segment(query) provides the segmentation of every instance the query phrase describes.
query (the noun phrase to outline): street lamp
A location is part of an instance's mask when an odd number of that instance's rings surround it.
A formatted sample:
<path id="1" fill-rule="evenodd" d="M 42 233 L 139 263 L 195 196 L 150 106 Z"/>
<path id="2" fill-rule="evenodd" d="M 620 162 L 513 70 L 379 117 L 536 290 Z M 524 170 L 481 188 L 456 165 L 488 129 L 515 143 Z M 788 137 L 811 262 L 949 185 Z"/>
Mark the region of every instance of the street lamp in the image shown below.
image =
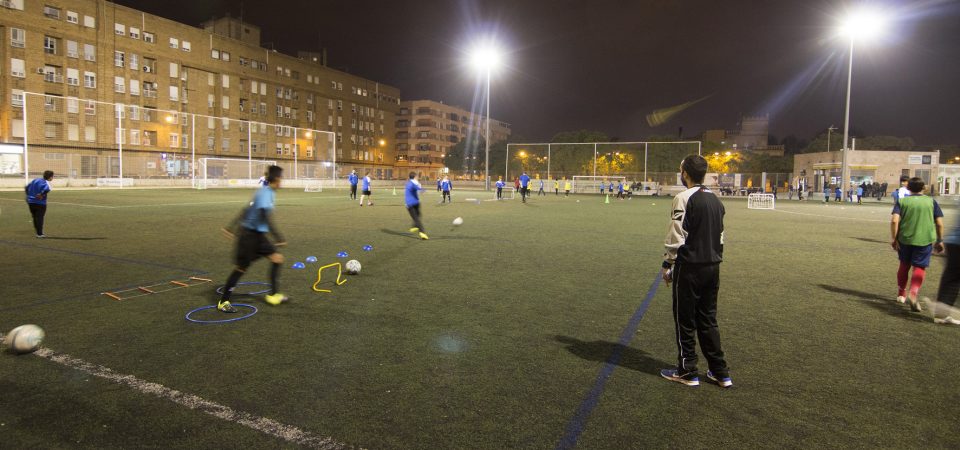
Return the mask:
<path id="1" fill-rule="evenodd" d="M 845 190 L 849 181 L 849 168 L 848 153 L 851 94 L 854 45 L 858 40 L 862 42 L 875 39 L 881 35 L 886 27 L 887 20 L 879 10 L 862 9 L 850 13 L 840 26 L 839 35 L 849 40 L 849 57 L 844 129 L 840 187 Z"/>
<path id="2" fill-rule="evenodd" d="M 470 57 L 470 64 L 477 70 L 486 75 L 486 118 L 485 141 L 485 190 L 490 190 L 489 163 L 490 135 L 490 108 L 491 86 L 491 75 L 492 71 L 500 67 L 502 63 L 502 57 L 501 52 L 493 45 L 489 44 L 485 44 L 475 48 Z"/>

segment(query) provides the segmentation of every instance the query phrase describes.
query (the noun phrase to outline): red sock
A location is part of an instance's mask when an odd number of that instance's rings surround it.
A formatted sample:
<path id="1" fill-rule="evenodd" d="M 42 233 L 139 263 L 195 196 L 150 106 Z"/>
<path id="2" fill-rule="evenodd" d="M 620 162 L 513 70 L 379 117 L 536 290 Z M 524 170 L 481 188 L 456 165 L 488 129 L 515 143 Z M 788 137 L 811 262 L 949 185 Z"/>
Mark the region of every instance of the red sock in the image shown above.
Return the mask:
<path id="1" fill-rule="evenodd" d="M 924 280 L 925 276 L 925 268 L 914 267 L 912 277 L 911 276 L 910 297 L 916 299 L 919 291 Z"/>
<path id="2" fill-rule="evenodd" d="M 908 278 L 908 272 L 910 267 L 910 263 L 901 262 L 897 274 L 898 292 L 898 296 L 906 296 L 906 290 Z"/>

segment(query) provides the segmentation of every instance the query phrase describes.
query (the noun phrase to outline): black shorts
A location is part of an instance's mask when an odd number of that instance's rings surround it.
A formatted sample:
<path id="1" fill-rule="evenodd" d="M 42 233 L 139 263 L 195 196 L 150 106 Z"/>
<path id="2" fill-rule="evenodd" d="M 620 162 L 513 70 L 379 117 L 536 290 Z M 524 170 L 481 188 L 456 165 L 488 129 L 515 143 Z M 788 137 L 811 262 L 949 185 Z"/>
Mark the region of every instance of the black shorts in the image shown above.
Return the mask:
<path id="1" fill-rule="evenodd" d="M 270 242 L 265 233 L 256 232 L 246 229 L 242 229 L 237 242 L 236 255 L 236 266 L 242 269 L 249 267 L 255 260 L 277 253 L 274 245 Z"/>
<path id="2" fill-rule="evenodd" d="M 352 193 L 356 193 L 357 189 L 357 185 L 353 184 L 351 184 L 351 191 Z"/>
<path id="3" fill-rule="evenodd" d="M 362 191 L 362 195 L 367 196 L 372 196 L 372 195 L 371 191 L 367 190 L 363 190 L 365 191 Z"/>
<path id="4" fill-rule="evenodd" d="M 441 192 L 445 195 L 450 195 L 450 191 L 448 190 L 446 190 Z"/>

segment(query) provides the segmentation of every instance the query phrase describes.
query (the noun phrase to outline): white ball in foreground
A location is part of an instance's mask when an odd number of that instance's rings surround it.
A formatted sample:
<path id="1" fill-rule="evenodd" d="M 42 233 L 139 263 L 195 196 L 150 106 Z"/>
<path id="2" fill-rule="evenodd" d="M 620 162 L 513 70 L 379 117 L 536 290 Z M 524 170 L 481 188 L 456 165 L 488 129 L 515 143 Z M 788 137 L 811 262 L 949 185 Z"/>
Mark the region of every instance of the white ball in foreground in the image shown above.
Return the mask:
<path id="1" fill-rule="evenodd" d="M 345 268 L 347 273 L 352 275 L 356 275 L 360 273 L 362 268 L 360 262 L 356 260 L 351 260 L 346 263 Z"/>
<path id="2" fill-rule="evenodd" d="M 18 354 L 31 353 L 37 350 L 40 346 L 45 336 L 45 332 L 39 327 L 35 325 L 29 324 L 17 327 L 10 331 L 5 337 L 3 342 L 5 347 Z"/>
<path id="3" fill-rule="evenodd" d="M 452 223 L 455 226 L 459 226 L 463 224 L 463 222 L 464 222 L 462 217 L 458 217 L 454 219 Z"/>

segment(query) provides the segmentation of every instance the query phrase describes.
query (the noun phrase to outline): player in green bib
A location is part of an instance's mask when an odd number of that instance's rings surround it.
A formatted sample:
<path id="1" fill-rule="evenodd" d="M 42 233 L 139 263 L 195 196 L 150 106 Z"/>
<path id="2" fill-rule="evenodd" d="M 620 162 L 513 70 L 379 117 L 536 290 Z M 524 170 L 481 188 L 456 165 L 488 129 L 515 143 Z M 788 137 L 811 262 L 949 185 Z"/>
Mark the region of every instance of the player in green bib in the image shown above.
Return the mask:
<path id="1" fill-rule="evenodd" d="M 943 238 L 943 213 L 939 205 L 931 197 L 923 195 L 924 181 L 920 178 L 914 177 L 909 180 L 907 185 L 910 195 L 899 199 L 895 204 L 892 214 L 891 227 L 892 246 L 898 253 L 900 264 L 897 275 L 898 289 L 897 302 L 904 303 L 909 299 L 911 310 L 918 312 L 921 310 L 918 300 L 918 294 L 925 276 L 925 271 L 929 264 L 932 252 L 942 253 L 944 249 Z M 907 293 L 907 278 L 912 267 L 912 272 L 909 295 Z"/>

